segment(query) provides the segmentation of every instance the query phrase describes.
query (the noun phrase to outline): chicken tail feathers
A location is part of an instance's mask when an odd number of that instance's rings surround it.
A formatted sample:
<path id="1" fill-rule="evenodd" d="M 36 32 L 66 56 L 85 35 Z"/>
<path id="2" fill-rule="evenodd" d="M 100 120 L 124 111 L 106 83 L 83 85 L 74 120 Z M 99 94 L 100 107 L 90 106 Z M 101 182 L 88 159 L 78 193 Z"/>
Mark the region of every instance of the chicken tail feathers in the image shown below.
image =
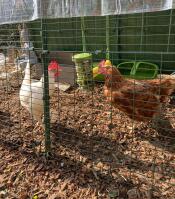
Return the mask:
<path id="1" fill-rule="evenodd" d="M 162 82 L 160 85 L 159 92 L 161 97 L 160 100 L 161 102 L 165 102 L 168 96 L 170 96 L 175 90 L 175 80 L 173 79 L 165 79 L 167 80 L 163 81 Z"/>

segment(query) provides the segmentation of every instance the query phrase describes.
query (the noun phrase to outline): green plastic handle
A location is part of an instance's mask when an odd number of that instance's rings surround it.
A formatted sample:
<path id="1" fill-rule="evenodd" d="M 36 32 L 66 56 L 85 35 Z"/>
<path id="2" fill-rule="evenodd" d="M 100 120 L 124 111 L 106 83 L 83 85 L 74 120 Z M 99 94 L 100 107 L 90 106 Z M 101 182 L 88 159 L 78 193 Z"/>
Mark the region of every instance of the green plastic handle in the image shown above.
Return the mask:
<path id="1" fill-rule="evenodd" d="M 130 73 L 131 76 L 134 76 L 137 70 L 137 62 L 132 62 L 134 63 Z"/>

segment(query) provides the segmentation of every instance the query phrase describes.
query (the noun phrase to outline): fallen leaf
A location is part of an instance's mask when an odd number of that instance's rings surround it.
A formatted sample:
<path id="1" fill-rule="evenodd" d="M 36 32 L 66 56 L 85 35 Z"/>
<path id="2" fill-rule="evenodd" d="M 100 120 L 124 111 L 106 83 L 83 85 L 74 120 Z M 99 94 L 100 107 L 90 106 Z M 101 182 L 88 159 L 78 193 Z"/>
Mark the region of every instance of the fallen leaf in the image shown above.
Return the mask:
<path id="1" fill-rule="evenodd" d="M 20 199 L 28 199 L 28 194 L 26 192 L 22 192 L 20 195 Z"/>
<path id="2" fill-rule="evenodd" d="M 4 175 L 2 175 L 4 174 L 0 175 L 0 184 L 2 184 L 4 180 Z"/>

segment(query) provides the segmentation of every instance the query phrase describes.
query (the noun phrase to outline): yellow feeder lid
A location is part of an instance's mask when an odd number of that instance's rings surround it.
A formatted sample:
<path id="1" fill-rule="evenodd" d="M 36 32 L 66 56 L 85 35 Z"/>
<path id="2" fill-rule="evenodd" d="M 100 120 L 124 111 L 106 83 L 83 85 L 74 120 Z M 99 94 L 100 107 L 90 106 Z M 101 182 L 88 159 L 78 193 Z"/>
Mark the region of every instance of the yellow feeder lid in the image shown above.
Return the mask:
<path id="1" fill-rule="evenodd" d="M 105 66 L 112 66 L 112 64 L 110 60 L 106 60 L 105 62 Z"/>

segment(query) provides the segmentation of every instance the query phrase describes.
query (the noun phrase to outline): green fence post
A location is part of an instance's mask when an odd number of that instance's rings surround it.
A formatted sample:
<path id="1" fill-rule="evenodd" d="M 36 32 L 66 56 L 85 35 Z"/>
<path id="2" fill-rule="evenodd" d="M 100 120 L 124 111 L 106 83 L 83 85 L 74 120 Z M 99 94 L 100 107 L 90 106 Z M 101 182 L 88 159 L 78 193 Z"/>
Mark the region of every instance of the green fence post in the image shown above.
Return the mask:
<path id="1" fill-rule="evenodd" d="M 43 97 L 44 105 L 44 115 L 45 133 L 45 150 L 46 154 L 49 154 L 51 151 L 51 146 L 50 129 L 50 108 L 49 91 L 49 86 L 48 69 L 48 65 L 47 56 L 48 52 L 47 47 L 47 37 L 46 30 L 47 32 L 47 27 L 45 19 L 41 19 L 41 28 L 42 46 L 42 60 L 44 71 L 44 93 Z"/>

